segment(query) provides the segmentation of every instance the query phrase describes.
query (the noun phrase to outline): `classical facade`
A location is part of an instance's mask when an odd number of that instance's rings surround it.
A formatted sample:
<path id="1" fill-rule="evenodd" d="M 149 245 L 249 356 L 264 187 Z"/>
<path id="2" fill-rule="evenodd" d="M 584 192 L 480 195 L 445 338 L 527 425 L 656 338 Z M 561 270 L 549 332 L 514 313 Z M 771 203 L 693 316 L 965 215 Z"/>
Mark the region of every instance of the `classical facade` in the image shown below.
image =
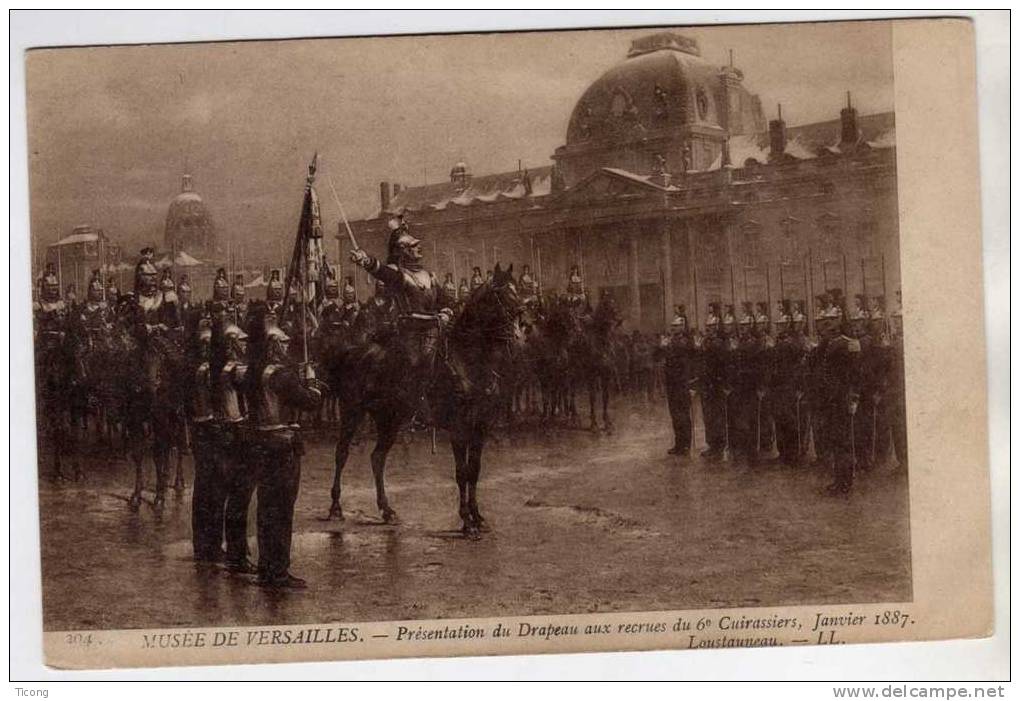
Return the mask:
<path id="1" fill-rule="evenodd" d="M 468 278 L 472 267 L 491 269 L 496 262 L 530 265 L 546 294 L 564 290 L 570 266 L 579 265 L 592 300 L 606 289 L 614 296 L 630 328 L 661 329 L 677 304 L 686 306 L 690 320 L 703 324 L 708 303 L 733 304 L 802 300 L 810 314 L 814 295 L 838 287 L 849 300 L 856 294 L 892 296 L 900 284 L 894 116 L 890 113 L 860 116 L 850 102 L 832 107 L 838 119 L 788 128 L 780 110 L 766 125 L 760 100 L 743 86 L 743 73 L 734 66 L 712 66 L 700 58 L 696 42 L 676 34 L 655 34 L 633 42 L 627 57 L 584 92 L 572 113 L 564 145 L 556 150 L 549 166 L 474 177 L 465 162 L 454 165 L 448 182 L 405 188 L 385 182 L 380 185 L 380 210 L 375 217 L 353 223 L 359 242 L 378 251 L 384 250 L 388 219 L 402 213 L 424 245 L 431 269 Z M 362 279 L 360 292 L 367 294 L 368 281 Z"/>

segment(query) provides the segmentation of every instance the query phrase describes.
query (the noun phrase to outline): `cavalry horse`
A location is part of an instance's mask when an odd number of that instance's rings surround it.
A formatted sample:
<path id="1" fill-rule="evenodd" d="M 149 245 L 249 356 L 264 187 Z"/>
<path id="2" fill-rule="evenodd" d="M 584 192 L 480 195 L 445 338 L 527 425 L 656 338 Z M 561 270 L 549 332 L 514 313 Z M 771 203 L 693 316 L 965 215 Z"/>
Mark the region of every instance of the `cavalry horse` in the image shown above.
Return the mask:
<path id="1" fill-rule="evenodd" d="M 140 321 L 136 326 L 137 344 L 134 349 L 132 362 L 124 367 L 126 386 L 124 409 L 125 432 L 130 454 L 135 466 L 135 486 L 128 504 L 136 510 L 140 505 L 145 484 L 143 464 L 148 441 L 146 427 L 151 437 L 150 450 L 156 473 L 154 507 L 162 509 L 169 480 L 171 450 L 176 448 L 178 457 L 174 489 L 179 495 L 184 489 L 182 459 L 186 432 L 183 410 L 191 383 L 190 370 L 180 338 L 181 329 L 160 324 L 148 332 Z"/>
<path id="2" fill-rule="evenodd" d="M 570 349 L 571 362 L 577 381 L 588 389 L 590 412 L 590 428 L 593 432 L 599 430 L 596 411 L 596 398 L 601 395 L 603 429 L 608 432 L 612 430 L 612 422 L 609 415 L 609 398 L 616 370 L 614 333 L 622 321 L 610 296 L 603 296 L 592 314 L 582 317 Z"/>
<path id="3" fill-rule="evenodd" d="M 463 522 L 462 531 L 469 538 L 476 539 L 487 526 L 477 504 L 477 487 L 481 471 L 483 449 L 490 430 L 499 418 L 514 390 L 512 375 L 522 342 L 519 320 L 521 309 L 512 274 L 512 264 L 504 271 L 497 263 L 491 281 L 479 287 L 472 293 L 449 333 L 446 372 L 439 377 L 439 424 L 448 430 L 456 468 L 456 478 L 459 490 L 459 514 Z"/>
<path id="4" fill-rule="evenodd" d="M 481 465 L 481 453 L 486 434 L 505 407 L 510 384 L 493 379 L 509 368 L 508 346 L 510 329 L 516 332 L 519 309 L 511 271 L 497 267 L 492 280 L 472 292 L 446 339 L 440 338 L 439 343 L 449 342 L 449 356 L 437 352 L 432 372 L 410 373 L 408 352 L 403 339 L 392 325 L 362 314 L 352 333 L 353 341 L 321 348 L 320 362 L 328 384 L 335 389 L 340 405 L 340 424 L 335 456 L 335 469 L 329 518 L 344 521 L 341 503 L 341 479 L 353 439 L 366 415 L 371 416 L 376 428 L 376 442 L 370 458 L 376 488 L 377 506 L 385 523 L 395 522 L 398 516 L 386 497 L 384 473 L 387 457 L 401 430 L 422 406 L 421 398 L 425 395 L 439 426 L 449 430 L 461 489 L 461 514 L 466 535 L 476 536 L 485 522 L 478 511 L 475 493 Z"/>

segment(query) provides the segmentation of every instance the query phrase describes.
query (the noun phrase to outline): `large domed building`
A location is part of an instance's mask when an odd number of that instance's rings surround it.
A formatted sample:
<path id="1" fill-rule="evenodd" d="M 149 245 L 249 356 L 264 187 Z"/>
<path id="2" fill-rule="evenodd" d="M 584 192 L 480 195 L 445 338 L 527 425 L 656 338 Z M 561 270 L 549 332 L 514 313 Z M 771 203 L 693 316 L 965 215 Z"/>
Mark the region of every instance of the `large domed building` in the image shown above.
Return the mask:
<path id="1" fill-rule="evenodd" d="M 565 143 L 551 154 L 552 163 L 489 175 L 472 175 L 468 156 L 451 168 L 449 181 L 411 187 L 381 182 L 379 214 L 353 224 L 358 240 L 385 251 L 388 219 L 401 212 L 423 242 L 428 265 L 441 276 L 469 277 L 472 266 L 490 270 L 498 262 L 530 265 L 546 295 L 564 291 L 570 268 L 578 266 L 590 299 L 609 292 L 626 314 L 627 327 L 660 331 L 683 304 L 692 323 L 704 323 L 708 305 L 766 304 L 772 310 L 779 299 L 799 300 L 810 316 L 815 295 L 838 286 L 849 300 L 856 294 L 892 296 L 900 283 L 894 114 L 859 115 L 850 98 L 833 106 L 833 120 L 787 127 L 780 105 L 766 122 L 761 100 L 745 86 L 743 71 L 733 65 L 716 66 L 702 58 L 697 42 L 679 33 L 661 32 L 635 39 L 625 54 L 577 97 L 565 128 Z M 371 281 L 356 271 L 360 295 L 369 295 Z M 797 107 L 786 105 L 787 118 Z"/>
<path id="2" fill-rule="evenodd" d="M 164 242 L 166 249 L 175 255 L 182 251 L 198 257 L 214 256 L 218 251 L 215 227 L 212 218 L 204 201 L 194 189 L 191 174 L 185 174 L 182 178 L 181 191 L 171 202 L 167 213 Z"/>
<path id="3" fill-rule="evenodd" d="M 601 167 L 610 166 L 637 172 L 651 172 L 660 168 L 672 173 L 708 169 L 722 164 L 727 140 L 731 136 L 761 133 L 766 127 L 759 98 L 744 89 L 742 72 L 733 66 L 717 67 L 702 59 L 697 41 L 674 33 L 659 33 L 634 41 L 625 60 L 608 70 L 586 90 L 574 108 L 567 130 L 565 146 L 558 148 L 553 158 L 562 171 L 565 184 L 569 187 Z"/>

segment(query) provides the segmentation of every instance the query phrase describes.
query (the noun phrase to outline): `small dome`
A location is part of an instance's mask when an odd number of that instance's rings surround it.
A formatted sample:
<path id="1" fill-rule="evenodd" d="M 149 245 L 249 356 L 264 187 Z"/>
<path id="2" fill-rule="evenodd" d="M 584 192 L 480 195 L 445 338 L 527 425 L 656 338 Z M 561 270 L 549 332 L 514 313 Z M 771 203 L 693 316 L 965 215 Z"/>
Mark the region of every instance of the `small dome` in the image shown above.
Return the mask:
<path id="1" fill-rule="evenodd" d="M 173 198 L 168 209 L 165 233 L 165 245 L 169 250 L 186 251 L 190 253 L 207 254 L 215 251 L 215 243 L 214 228 L 211 216 L 206 205 L 199 194 L 193 190 L 192 176 L 186 174 L 182 178 L 181 192 Z"/>

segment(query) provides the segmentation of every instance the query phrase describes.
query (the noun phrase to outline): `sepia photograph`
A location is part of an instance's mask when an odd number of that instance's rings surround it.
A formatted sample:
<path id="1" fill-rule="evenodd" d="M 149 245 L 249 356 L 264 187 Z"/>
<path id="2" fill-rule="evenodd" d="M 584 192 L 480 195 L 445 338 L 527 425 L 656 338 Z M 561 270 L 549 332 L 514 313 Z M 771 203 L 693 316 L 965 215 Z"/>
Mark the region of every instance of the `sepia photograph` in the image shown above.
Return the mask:
<path id="1" fill-rule="evenodd" d="M 911 388 L 908 355 L 931 342 L 906 282 L 899 155 L 896 26 L 905 20 L 603 29 L 32 48 L 25 60 L 42 627 L 50 665 L 71 668 L 375 657 L 510 654 L 541 650 L 720 649 L 919 638 L 929 622 L 916 609 L 916 457 L 920 441 L 909 415 L 933 399 Z M 987 567 L 987 532 L 974 549 L 975 572 Z M 960 635 L 980 634 L 977 615 Z"/>

